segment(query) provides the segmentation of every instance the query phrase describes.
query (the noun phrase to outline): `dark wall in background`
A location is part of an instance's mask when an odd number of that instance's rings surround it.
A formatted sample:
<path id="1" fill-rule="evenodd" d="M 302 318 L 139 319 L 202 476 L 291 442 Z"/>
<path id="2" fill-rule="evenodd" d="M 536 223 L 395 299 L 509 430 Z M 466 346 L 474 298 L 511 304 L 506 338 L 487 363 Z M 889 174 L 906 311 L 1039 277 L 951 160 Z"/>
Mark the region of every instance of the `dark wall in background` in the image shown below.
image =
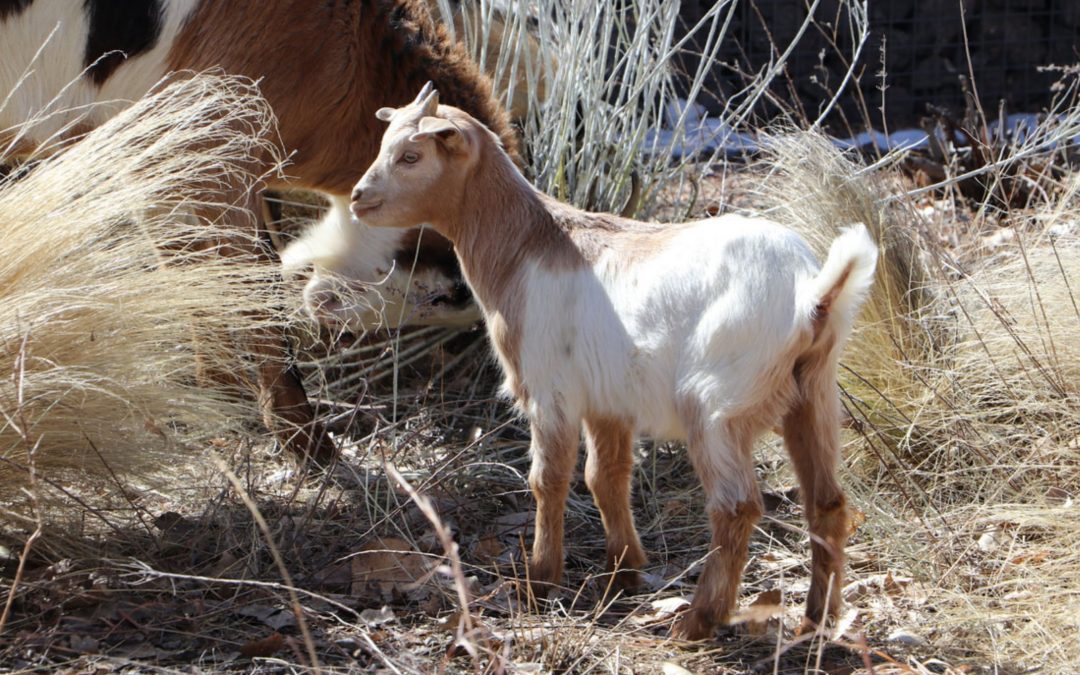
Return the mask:
<path id="1" fill-rule="evenodd" d="M 865 128 L 867 116 L 876 128 L 916 125 L 928 102 L 960 112 L 965 105 L 960 76 L 969 73 L 964 43 L 965 25 L 977 92 L 985 110 L 996 117 L 999 101 L 1005 100 L 1008 112 L 1039 112 L 1050 102 L 1052 84 L 1060 78 L 1060 73 L 1038 71 L 1041 65 L 1071 65 L 1080 62 L 1080 0 L 870 0 L 869 14 L 871 35 L 857 66 L 857 86 L 842 96 L 840 109 L 828 118 L 830 128 Z M 804 0 L 740 0 L 727 41 L 721 46 L 718 62 L 711 68 L 710 95 L 702 101 L 717 111 L 726 97 L 737 91 L 745 81 L 745 74 L 759 70 L 775 52 L 773 44 L 785 46 L 797 32 L 810 4 Z M 808 31 L 789 59 L 787 73 L 772 90 L 786 104 L 800 106 L 813 118 L 841 81 L 846 66 L 841 55 L 851 54 L 852 42 L 845 10 L 837 0 L 822 0 L 815 14 L 817 25 Z M 685 23 L 692 26 L 712 4 L 714 0 L 682 0 L 681 11 Z M 777 109 L 764 106 L 755 113 L 770 118 Z M 691 69 L 697 59 L 688 53 L 682 67 Z M 886 88 L 882 94 L 880 72 L 884 67 Z M 884 98 L 884 119 L 880 109 Z"/>

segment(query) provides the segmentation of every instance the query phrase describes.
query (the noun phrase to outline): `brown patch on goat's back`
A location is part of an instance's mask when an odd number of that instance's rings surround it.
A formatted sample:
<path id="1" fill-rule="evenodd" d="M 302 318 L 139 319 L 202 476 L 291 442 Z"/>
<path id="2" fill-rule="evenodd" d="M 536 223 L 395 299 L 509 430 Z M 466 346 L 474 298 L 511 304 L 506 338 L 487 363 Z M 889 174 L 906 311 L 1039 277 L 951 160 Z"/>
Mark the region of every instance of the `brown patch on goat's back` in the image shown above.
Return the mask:
<path id="1" fill-rule="evenodd" d="M 653 258 L 669 245 L 671 241 L 688 227 L 696 225 L 696 222 L 663 224 L 633 220 L 610 214 L 584 212 L 568 207 L 558 210 L 561 217 L 559 221 L 561 227 L 566 231 L 586 262 L 593 266 L 604 253 L 611 252 L 620 263 L 629 266 Z"/>
<path id="2" fill-rule="evenodd" d="M 362 0 L 350 3 L 261 2 L 257 0 L 202 1 L 179 34 L 169 56 L 170 69 L 198 71 L 216 67 L 260 81 L 260 89 L 277 115 L 282 140 L 289 151 L 296 151 L 288 171 L 296 185 L 345 196 L 377 155 L 383 126 L 374 119 L 375 110 L 384 106 L 399 106 L 411 101 L 424 83 L 432 79 L 445 102 L 464 108 L 494 130 L 512 153 L 516 153 L 516 141 L 505 113 L 491 95 L 491 84 L 465 52 L 430 15 L 423 0 Z"/>

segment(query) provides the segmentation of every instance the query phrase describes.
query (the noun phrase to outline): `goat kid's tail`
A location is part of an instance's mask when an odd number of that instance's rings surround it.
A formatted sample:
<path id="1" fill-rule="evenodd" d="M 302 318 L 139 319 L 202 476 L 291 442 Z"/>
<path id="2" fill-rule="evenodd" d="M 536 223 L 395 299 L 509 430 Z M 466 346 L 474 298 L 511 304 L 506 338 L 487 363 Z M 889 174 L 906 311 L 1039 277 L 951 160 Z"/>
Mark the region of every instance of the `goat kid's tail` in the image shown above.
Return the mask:
<path id="1" fill-rule="evenodd" d="M 878 254 L 877 246 L 864 224 L 859 223 L 847 228 L 833 241 L 824 264 L 816 277 L 807 282 L 801 290 L 805 299 L 804 307 L 809 308 L 814 330 L 814 342 L 818 341 L 829 327 L 839 329 L 841 341 L 854 321 L 855 314 L 872 286 Z"/>

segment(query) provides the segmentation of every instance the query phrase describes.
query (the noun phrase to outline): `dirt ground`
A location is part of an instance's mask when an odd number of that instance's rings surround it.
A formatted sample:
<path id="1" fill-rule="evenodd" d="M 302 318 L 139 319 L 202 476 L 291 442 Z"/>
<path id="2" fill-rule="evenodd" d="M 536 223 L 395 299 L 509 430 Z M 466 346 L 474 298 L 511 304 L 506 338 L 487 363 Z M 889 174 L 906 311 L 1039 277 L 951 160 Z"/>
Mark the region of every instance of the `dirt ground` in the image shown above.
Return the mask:
<path id="1" fill-rule="evenodd" d="M 528 428 L 495 393 L 499 379 L 481 328 L 459 333 L 424 328 L 393 336 L 337 337 L 334 350 L 305 344 L 307 381 L 335 430 L 342 457 L 328 472 L 304 474 L 256 429 L 245 437 L 224 437 L 182 456 L 156 476 L 116 477 L 87 492 L 73 475 L 41 488 L 59 501 L 41 538 L 32 543 L 0 645 L 0 668 L 11 671 L 122 672 L 426 672 L 795 673 L 990 672 L 988 665 L 950 641 L 947 650 L 939 641 L 950 628 L 935 621 L 941 601 L 914 559 L 886 556 L 882 538 L 922 537 L 935 528 L 885 532 L 872 525 L 876 507 L 862 490 L 853 496 L 855 524 L 850 542 L 845 614 L 832 635 L 795 635 L 809 582 L 809 541 L 795 484 L 777 437 L 764 438 L 755 457 L 767 511 L 752 539 L 737 622 L 706 643 L 684 645 L 667 637 L 672 618 L 690 599 L 708 540 L 701 491 L 681 446 L 641 442 L 634 477 L 634 512 L 649 559 L 645 588 L 630 597 L 611 593 L 602 566 L 604 529 L 578 469 L 567 509 L 565 587 L 550 602 L 530 599 L 522 582 L 525 545 L 531 540 L 533 501 L 526 484 Z M 753 206 L 752 176 L 716 175 L 700 188 L 698 214 Z M 0 535 L 3 584 L 9 588 L 32 525 L 6 520 Z M 859 430 L 847 429 L 846 441 L 857 442 Z"/>

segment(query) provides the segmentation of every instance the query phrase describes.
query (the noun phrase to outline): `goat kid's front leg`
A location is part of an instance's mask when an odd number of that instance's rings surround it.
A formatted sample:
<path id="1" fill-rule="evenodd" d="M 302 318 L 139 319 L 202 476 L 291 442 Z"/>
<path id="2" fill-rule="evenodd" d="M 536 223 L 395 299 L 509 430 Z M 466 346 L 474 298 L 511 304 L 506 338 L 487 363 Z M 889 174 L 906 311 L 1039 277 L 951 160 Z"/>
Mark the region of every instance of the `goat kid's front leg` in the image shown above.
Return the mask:
<path id="1" fill-rule="evenodd" d="M 532 460 L 529 481 L 537 505 L 533 546 L 529 570 L 529 579 L 534 597 L 543 598 L 561 581 L 563 569 L 564 512 L 572 475 L 577 459 L 579 439 L 579 423 L 567 423 L 561 414 L 553 414 L 540 421 L 534 418 L 531 427 L 532 439 L 531 450 Z"/>
<path id="2" fill-rule="evenodd" d="M 606 534 L 606 570 L 615 574 L 614 588 L 628 590 L 640 586 L 640 570 L 646 562 L 646 555 L 641 546 L 634 522 L 630 502 L 633 465 L 633 434 L 631 426 L 623 420 L 608 418 L 590 418 L 585 421 L 587 455 L 585 471 L 586 482 L 600 511 Z"/>

